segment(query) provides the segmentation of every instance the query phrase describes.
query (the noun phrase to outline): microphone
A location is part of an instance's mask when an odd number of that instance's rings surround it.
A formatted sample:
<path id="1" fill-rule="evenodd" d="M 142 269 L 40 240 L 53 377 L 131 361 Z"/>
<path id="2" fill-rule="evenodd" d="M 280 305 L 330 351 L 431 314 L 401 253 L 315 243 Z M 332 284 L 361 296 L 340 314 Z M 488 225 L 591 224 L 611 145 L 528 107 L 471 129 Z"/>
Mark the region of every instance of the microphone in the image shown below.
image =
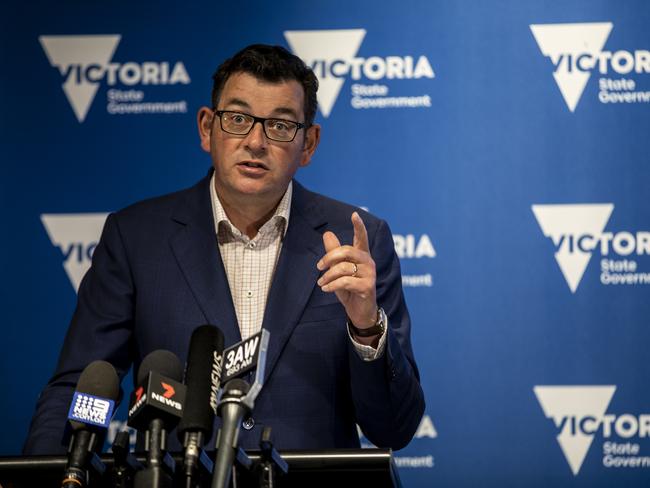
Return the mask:
<path id="1" fill-rule="evenodd" d="M 158 350 L 147 355 L 141 364 L 137 379 L 138 386 L 131 396 L 128 424 L 140 431 L 145 431 L 145 449 L 147 453 L 147 469 L 136 472 L 134 487 L 172 487 L 172 478 L 170 472 L 174 471 L 174 462 L 167 452 L 167 430 L 172 429 L 182 416 L 185 399 L 185 385 L 181 384 L 182 370 L 181 364 L 176 354 L 163 350 Z"/>
<path id="2" fill-rule="evenodd" d="M 236 455 L 239 427 L 244 415 L 250 414 L 251 410 L 242 400 L 250 390 L 250 385 L 241 379 L 236 378 L 229 381 L 224 387 L 218 409 L 222 420 L 222 426 L 217 437 L 217 456 L 213 473 L 212 488 L 225 488 L 229 485 L 232 465 Z"/>
<path id="3" fill-rule="evenodd" d="M 109 362 L 97 360 L 91 363 L 83 370 L 78 381 L 73 397 L 68 415 L 71 437 L 68 452 L 68 457 L 61 488 L 85 488 L 88 483 L 87 465 L 91 463 L 102 472 L 103 466 L 95 454 L 95 450 L 102 447 L 104 435 L 109 425 L 119 393 L 119 378 L 113 366 Z"/>
<path id="4" fill-rule="evenodd" d="M 268 346 L 270 335 L 267 330 L 263 329 L 260 333 L 256 334 L 224 351 L 224 370 L 222 374 L 222 380 L 225 384 L 218 407 L 218 413 L 222 420 L 222 425 L 216 440 L 217 453 L 212 480 L 212 488 L 224 488 L 229 485 L 233 462 L 237 453 L 239 429 L 242 419 L 253 411 L 255 401 L 263 385 Z M 255 378 L 251 386 L 238 376 L 246 374 L 255 368 Z"/>
<path id="5" fill-rule="evenodd" d="M 186 399 L 183 416 L 177 428 L 177 434 L 184 447 L 184 470 L 187 486 L 192 486 L 192 482 L 204 442 L 211 437 L 212 433 L 214 420 L 217 410 L 217 395 L 219 390 L 223 358 L 224 340 L 224 335 L 218 327 L 211 325 L 204 325 L 195 329 L 191 336 L 185 376 L 186 394 Z"/>

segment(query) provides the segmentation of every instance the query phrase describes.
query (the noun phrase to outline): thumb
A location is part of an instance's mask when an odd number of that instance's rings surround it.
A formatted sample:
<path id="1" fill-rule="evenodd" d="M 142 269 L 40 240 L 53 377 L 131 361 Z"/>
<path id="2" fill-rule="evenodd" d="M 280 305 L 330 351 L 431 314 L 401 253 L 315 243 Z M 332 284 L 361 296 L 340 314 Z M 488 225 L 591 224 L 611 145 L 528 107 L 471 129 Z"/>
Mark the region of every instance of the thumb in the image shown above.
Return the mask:
<path id="1" fill-rule="evenodd" d="M 334 249 L 341 246 L 339 239 L 332 231 L 328 231 L 323 234 L 323 241 L 326 253 Z"/>

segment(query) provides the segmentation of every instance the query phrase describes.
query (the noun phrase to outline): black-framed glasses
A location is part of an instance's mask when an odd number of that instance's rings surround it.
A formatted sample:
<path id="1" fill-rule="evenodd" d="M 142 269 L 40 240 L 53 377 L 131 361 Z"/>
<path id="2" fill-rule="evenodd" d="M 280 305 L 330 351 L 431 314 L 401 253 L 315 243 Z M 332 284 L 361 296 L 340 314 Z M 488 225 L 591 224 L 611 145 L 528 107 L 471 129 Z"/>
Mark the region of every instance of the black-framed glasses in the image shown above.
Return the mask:
<path id="1" fill-rule="evenodd" d="M 235 135 L 248 135 L 257 122 L 262 124 L 266 137 L 271 140 L 282 142 L 290 142 L 294 140 L 298 130 L 306 127 L 306 124 L 294 121 L 276 118 L 263 118 L 240 112 L 234 111 L 222 111 L 214 109 L 214 113 L 220 120 L 221 129 L 225 132 Z"/>

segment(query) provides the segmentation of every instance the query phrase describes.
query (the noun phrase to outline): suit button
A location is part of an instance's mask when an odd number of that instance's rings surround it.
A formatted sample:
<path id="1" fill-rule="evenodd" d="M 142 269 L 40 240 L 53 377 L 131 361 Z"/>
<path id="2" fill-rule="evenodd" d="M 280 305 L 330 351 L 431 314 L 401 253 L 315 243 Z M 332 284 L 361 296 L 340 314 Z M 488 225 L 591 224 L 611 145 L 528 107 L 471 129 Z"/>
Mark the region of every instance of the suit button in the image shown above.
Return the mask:
<path id="1" fill-rule="evenodd" d="M 390 371 L 390 379 L 393 380 L 396 378 L 396 373 L 394 368 L 391 368 Z"/>
<path id="2" fill-rule="evenodd" d="M 255 422 L 253 418 L 251 417 L 249 417 L 244 420 L 243 419 L 242 426 L 247 430 L 251 430 L 254 426 Z"/>

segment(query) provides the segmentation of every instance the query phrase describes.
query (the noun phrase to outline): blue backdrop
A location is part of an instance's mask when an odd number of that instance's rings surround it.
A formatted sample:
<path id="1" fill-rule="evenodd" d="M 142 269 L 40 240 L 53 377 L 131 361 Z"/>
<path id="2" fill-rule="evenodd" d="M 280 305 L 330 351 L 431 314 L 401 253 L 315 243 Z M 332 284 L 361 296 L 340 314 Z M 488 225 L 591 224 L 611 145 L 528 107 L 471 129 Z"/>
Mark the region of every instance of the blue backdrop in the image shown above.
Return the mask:
<path id="1" fill-rule="evenodd" d="M 5 2 L 0 19 L 0 152 L 4 177 L 0 180 L 3 228 L 0 293 L 4 315 L 0 415 L 4 422 L 0 456 L 19 453 L 37 396 L 53 369 L 76 299 L 75 288 L 88 265 L 106 213 L 141 199 L 189 186 L 204 175 L 211 161 L 199 148 L 195 119 L 197 108 L 209 102 L 212 72 L 221 61 L 248 43 L 283 44 L 312 65 L 321 82 L 319 121 L 324 136 L 312 164 L 297 176 L 309 188 L 369 209 L 390 223 L 401 260 L 406 296 L 413 319 L 413 340 L 427 401 L 427 412 L 411 445 L 395 454 L 405 486 L 645 486 L 650 478 L 650 367 L 647 359 L 650 307 L 650 161 L 648 143 L 650 128 L 650 4 L 644 1 L 441 1 L 381 2 L 366 0 L 312 3 L 279 0 L 275 2 Z"/>

